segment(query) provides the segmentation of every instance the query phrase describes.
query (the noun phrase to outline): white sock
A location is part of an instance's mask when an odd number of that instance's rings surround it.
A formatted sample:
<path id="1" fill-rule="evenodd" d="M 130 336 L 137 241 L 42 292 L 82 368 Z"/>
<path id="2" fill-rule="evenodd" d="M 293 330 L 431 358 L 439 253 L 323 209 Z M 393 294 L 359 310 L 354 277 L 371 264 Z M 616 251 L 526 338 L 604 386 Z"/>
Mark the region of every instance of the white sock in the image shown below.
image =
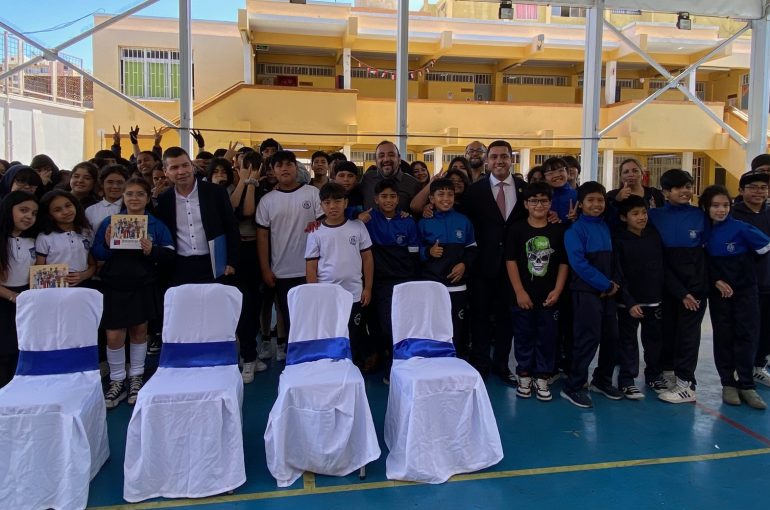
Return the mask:
<path id="1" fill-rule="evenodd" d="M 129 376 L 138 376 L 143 375 L 146 355 L 147 351 L 147 341 L 140 344 L 130 344 L 130 363 Z"/>
<path id="2" fill-rule="evenodd" d="M 108 347 L 106 350 L 107 359 L 110 370 L 110 377 L 111 381 L 124 381 L 126 377 L 125 362 L 126 362 L 125 350 L 124 346 L 114 350 Z"/>

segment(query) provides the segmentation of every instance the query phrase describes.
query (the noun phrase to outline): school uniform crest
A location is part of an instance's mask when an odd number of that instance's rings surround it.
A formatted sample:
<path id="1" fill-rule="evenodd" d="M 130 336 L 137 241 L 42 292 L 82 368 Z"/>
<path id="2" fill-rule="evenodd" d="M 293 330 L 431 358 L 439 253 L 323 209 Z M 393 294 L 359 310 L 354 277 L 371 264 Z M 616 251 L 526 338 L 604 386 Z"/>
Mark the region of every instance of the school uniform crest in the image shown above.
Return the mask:
<path id="1" fill-rule="evenodd" d="M 457 229 L 455 232 L 455 236 L 458 240 L 462 240 L 464 236 L 464 233 L 462 229 Z"/>
<path id="2" fill-rule="evenodd" d="M 303 202 L 302 207 L 307 210 L 311 208 L 311 202 L 308 200 L 307 200 Z"/>
<path id="3" fill-rule="evenodd" d="M 29 249 L 30 258 L 34 260 L 36 257 L 36 251 L 34 247 L 33 247 Z"/>
<path id="4" fill-rule="evenodd" d="M 736 247 L 736 243 L 734 242 L 729 242 L 727 243 L 726 244 L 726 251 L 729 253 L 731 253 L 735 252 Z"/>
<path id="5" fill-rule="evenodd" d="M 397 234 L 395 237 L 395 241 L 397 245 L 402 246 L 406 244 L 406 235 L 402 234 Z"/>
<path id="6" fill-rule="evenodd" d="M 349 243 L 352 245 L 356 245 L 358 242 L 358 236 L 354 235 L 351 235 L 349 238 Z"/>
<path id="7" fill-rule="evenodd" d="M 91 242 L 87 239 L 83 239 L 82 244 L 83 242 L 83 245 L 87 252 L 88 251 L 89 251 L 91 247 Z"/>
<path id="8" fill-rule="evenodd" d="M 696 230 L 691 230 L 690 229 L 689 234 L 690 239 L 697 239 L 698 235 L 698 231 Z"/>

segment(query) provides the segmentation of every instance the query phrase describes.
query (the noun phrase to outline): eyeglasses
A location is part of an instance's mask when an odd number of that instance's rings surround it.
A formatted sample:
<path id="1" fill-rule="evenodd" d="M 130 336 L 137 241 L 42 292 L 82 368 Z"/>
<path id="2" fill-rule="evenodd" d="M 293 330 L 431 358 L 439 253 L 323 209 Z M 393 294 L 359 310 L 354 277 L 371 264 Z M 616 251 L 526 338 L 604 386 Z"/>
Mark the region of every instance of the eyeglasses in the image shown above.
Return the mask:
<path id="1" fill-rule="evenodd" d="M 535 206 L 539 205 L 544 206 L 549 206 L 552 200 L 548 199 L 536 199 L 532 198 L 527 200 L 527 204 L 534 207 Z"/>
<path id="2" fill-rule="evenodd" d="M 768 185 L 746 185 L 745 184 L 744 189 L 755 191 L 763 192 L 767 192 L 770 188 Z"/>

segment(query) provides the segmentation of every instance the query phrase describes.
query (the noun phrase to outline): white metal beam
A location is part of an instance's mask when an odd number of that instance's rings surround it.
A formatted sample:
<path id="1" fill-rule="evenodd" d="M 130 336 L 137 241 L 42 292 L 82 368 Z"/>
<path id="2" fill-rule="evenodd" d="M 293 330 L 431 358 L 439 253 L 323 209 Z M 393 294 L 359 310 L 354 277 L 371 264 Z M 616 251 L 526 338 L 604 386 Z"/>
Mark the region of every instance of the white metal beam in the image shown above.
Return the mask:
<path id="1" fill-rule="evenodd" d="M 767 152 L 768 111 L 770 110 L 770 76 L 768 76 L 768 67 L 770 67 L 770 20 L 766 19 L 752 21 L 752 38 L 750 68 L 748 139 L 746 147 L 746 169 L 750 168 L 750 161 L 758 155 Z"/>
<path id="2" fill-rule="evenodd" d="M 180 119 L 179 134 L 181 147 L 186 150 L 192 159 L 195 155 L 191 154 L 192 142 L 190 131 L 193 127 L 192 68 L 192 53 L 191 0 L 179 0 L 179 39 L 180 61 Z"/>
<path id="3" fill-rule="evenodd" d="M 397 146 L 402 158 L 405 158 L 407 153 L 407 112 L 409 71 L 408 66 L 408 37 L 409 15 L 409 0 L 398 0 L 398 20 L 397 43 L 396 84 L 396 101 L 397 105 L 396 120 L 396 126 Z"/>
<path id="4" fill-rule="evenodd" d="M 585 54 L 583 82 L 583 114 L 581 152 L 582 156 L 581 166 L 588 180 L 598 180 L 598 155 L 599 133 L 598 129 L 601 86 L 602 49 L 604 6 L 604 0 L 596 0 L 587 13 L 585 42 L 586 48 Z"/>

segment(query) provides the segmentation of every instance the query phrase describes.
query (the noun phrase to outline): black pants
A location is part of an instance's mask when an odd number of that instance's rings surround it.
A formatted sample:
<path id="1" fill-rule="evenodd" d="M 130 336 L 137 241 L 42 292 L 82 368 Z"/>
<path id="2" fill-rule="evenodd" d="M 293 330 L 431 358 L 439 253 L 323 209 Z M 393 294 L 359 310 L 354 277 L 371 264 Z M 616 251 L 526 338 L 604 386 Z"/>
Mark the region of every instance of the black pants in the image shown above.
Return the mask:
<path id="1" fill-rule="evenodd" d="M 723 298 L 719 295 L 709 295 L 709 302 L 711 309 L 710 313 L 713 331 L 713 346 L 714 360 L 722 386 L 733 386 L 743 389 L 751 389 L 755 387 L 753 376 L 754 362 L 759 331 L 759 306 L 758 293 L 754 292 L 735 292 L 731 298 Z M 735 377 L 736 371 L 738 376 L 737 383 Z"/>
<path id="2" fill-rule="evenodd" d="M 470 348 L 468 344 L 468 326 L 467 322 L 468 310 L 468 302 L 467 289 L 460 291 L 453 291 L 449 292 L 451 304 L 451 309 L 453 329 L 453 343 L 458 357 L 465 359 L 469 358 Z"/>
<path id="3" fill-rule="evenodd" d="M 574 337 L 574 326 L 573 328 L 574 316 L 573 305 L 571 291 L 566 288 L 562 293 L 558 303 L 559 313 L 557 346 L 554 353 L 555 357 L 554 371 L 559 368 L 567 374 L 570 372 L 572 363 L 572 356 Z"/>
<path id="4" fill-rule="evenodd" d="M 470 281 L 471 305 L 471 356 L 470 363 L 485 377 L 491 369 L 502 375 L 508 372 L 508 361 L 512 344 L 513 334 L 510 313 L 510 304 L 512 293 L 510 282 L 506 275 L 499 278 L 475 278 Z M 494 352 L 490 360 L 490 350 L 494 344 Z"/>
<path id="5" fill-rule="evenodd" d="M 660 361 L 663 342 L 662 334 L 663 320 L 662 306 L 642 306 L 644 316 L 640 319 L 632 317 L 627 308 L 618 308 L 619 339 L 618 358 L 620 366 L 618 381 L 620 387 L 634 385 L 634 379 L 639 375 L 639 353 L 637 332 L 641 324 L 641 340 L 644 352 L 645 368 L 644 372 L 646 382 L 659 378 L 662 372 Z"/>
<path id="6" fill-rule="evenodd" d="M 759 310 L 760 320 L 758 346 L 754 366 L 757 367 L 765 367 L 767 364 L 767 358 L 770 353 L 770 294 L 759 294 Z"/>
<path id="7" fill-rule="evenodd" d="M 512 319 L 514 339 L 514 350 L 517 363 L 516 373 L 521 376 L 532 376 L 546 378 L 553 374 L 555 355 L 557 348 L 559 325 L 559 312 L 558 307 L 544 308 L 540 307 L 528 310 L 512 306 Z"/>
<path id="8" fill-rule="evenodd" d="M 375 280 L 373 287 L 372 300 L 372 306 L 369 307 L 369 317 L 373 319 L 369 323 L 371 338 L 373 339 L 370 354 L 379 353 L 383 358 L 386 373 L 389 373 L 392 362 L 393 332 L 392 334 L 392 304 L 393 288 L 397 285 L 404 282 L 396 280 Z"/>
<path id="9" fill-rule="evenodd" d="M 259 331 L 259 320 L 261 304 L 261 274 L 257 257 L 256 239 L 252 241 L 240 241 L 240 264 L 236 271 L 236 283 L 243 296 L 242 306 L 237 329 L 240 346 L 240 353 L 244 362 L 254 362 L 257 358 L 257 339 Z"/>
<path id="10" fill-rule="evenodd" d="M 173 265 L 170 286 L 177 286 L 185 284 L 202 284 L 215 282 L 211 266 L 211 260 L 209 255 L 191 256 L 185 256 L 177 255 Z"/>
<path id="11" fill-rule="evenodd" d="M 614 298 L 601 298 L 598 294 L 587 292 L 572 292 L 574 316 L 574 339 L 572 367 L 564 388 L 570 391 L 577 391 L 583 388 L 588 380 L 588 370 L 598 348 L 599 352 L 598 364 L 593 373 L 593 380 L 605 385 L 611 385 L 615 362 L 615 354 L 618 338 L 618 327 L 616 313 L 617 306 Z"/>
<path id="12" fill-rule="evenodd" d="M 664 329 L 663 336 L 664 342 L 662 350 L 661 365 L 663 370 L 674 370 L 677 378 L 696 385 L 695 370 L 697 365 L 701 334 L 701 326 L 707 307 L 706 296 L 694 295 L 695 299 L 700 301 L 700 308 L 696 311 L 690 311 L 685 308 L 682 301 L 670 295 L 665 295 L 664 300 L 664 308 L 663 313 Z"/>
<path id="13" fill-rule="evenodd" d="M 364 308 L 359 301 L 353 303 L 349 320 L 348 325 L 349 336 L 353 362 L 358 366 L 362 365 L 367 353 L 367 337 L 366 322 L 364 316 Z"/>
<path id="14" fill-rule="evenodd" d="M 284 319 L 285 330 L 288 338 L 290 328 L 290 324 L 292 319 L 289 314 L 288 303 L 288 292 L 295 287 L 306 283 L 306 277 L 283 278 L 276 278 L 275 291 L 278 304 Z"/>

